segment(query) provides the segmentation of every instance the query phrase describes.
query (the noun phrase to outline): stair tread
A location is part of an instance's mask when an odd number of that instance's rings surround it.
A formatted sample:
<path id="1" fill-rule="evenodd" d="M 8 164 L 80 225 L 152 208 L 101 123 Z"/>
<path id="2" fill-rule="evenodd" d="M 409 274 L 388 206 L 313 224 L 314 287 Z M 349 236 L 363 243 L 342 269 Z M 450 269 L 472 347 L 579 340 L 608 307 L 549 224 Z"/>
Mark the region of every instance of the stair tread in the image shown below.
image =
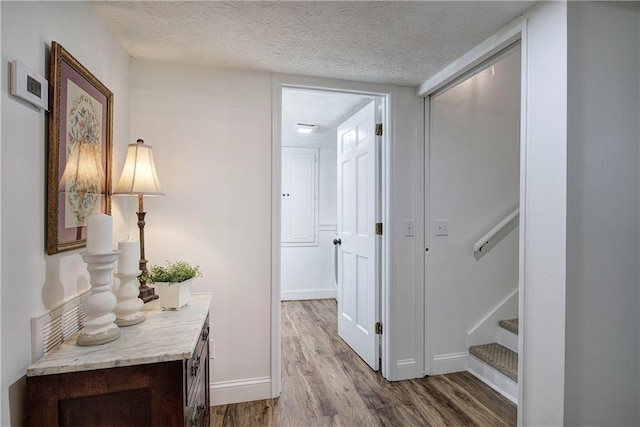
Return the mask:
<path id="1" fill-rule="evenodd" d="M 499 326 L 517 335 L 519 330 L 519 318 L 514 318 L 516 319 L 502 320 L 499 322 Z"/>
<path id="2" fill-rule="evenodd" d="M 469 348 L 469 353 L 488 364 L 509 378 L 516 382 L 518 381 L 518 354 L 497 343 L 491 343 L 489 344 L 473 346 Z"/>

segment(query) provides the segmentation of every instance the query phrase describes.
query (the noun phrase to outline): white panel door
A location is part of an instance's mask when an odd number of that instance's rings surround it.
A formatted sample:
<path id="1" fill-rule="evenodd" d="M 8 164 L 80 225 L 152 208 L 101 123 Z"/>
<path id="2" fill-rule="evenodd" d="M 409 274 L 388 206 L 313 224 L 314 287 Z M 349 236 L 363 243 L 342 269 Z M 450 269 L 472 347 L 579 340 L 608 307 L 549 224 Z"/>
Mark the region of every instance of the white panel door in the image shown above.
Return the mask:
<path id="1" fill-rule="evenodd" d="M 379 362 L 379 353 L 378 340 L 375 331 L 378 309 L 378 283 L 376 265 L 375 209 L 376 205 L 376 171 L 375 100 L 338 127 L 337 136 L 338 227 L 337 233 L 341 243 L 338 246 L 338 334 L 373 370 L 378 370 Z"/>
<path id="2" fill-rule="evenodd" d="M 317 184 L 318 179 L 317 163 L 318 151 L 314 149 L 307 149 L 282 147 L 282 213 L 281 242 L 283 246 L 304 246 L 317 245 Z"/>

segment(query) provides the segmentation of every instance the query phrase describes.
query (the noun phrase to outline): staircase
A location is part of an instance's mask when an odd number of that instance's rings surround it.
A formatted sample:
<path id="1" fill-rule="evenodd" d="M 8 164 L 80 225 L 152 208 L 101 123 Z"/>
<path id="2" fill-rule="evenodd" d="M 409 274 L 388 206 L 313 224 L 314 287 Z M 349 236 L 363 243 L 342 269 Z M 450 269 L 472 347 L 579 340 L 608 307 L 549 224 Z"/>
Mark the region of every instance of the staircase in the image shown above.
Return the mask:
<path id="1" fill-rule="evenodd" d="M 508 320 L 502 320 L 498 323 L 497 342 L 487 344 L 471 346 L 469 350 L 469 371 L 474 375 L 516 404 L 518 395 L 518 356 L 517 352 L 518 344 L 518 318 Z"/>

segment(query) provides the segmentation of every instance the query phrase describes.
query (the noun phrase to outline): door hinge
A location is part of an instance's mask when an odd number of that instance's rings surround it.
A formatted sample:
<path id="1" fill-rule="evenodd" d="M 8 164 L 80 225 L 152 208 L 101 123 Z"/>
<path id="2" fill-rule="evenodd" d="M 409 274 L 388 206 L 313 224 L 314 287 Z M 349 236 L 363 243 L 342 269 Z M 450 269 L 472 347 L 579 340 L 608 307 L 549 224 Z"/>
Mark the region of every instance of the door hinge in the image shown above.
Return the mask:
<path id="1" fill-rule="evenodd" d="M 383 330 L 382 323 L 380 322 L 376 322 L 375 327 L 375 333 L 379 335 L 381 335 Z"/>
<path id="2" fill-rule="evenodd" d="M 383 235 L 383 224 L 381 223 L 376 223 L 375 228 L 375 234 L 378 235 Z"/>
<path id="3" fill-rule="evenodd" d="M 377 123 L 375 129 L 375 135 L 378 136 L 382 136 L 383 134 L 383 124 L 381 123 Z"/>

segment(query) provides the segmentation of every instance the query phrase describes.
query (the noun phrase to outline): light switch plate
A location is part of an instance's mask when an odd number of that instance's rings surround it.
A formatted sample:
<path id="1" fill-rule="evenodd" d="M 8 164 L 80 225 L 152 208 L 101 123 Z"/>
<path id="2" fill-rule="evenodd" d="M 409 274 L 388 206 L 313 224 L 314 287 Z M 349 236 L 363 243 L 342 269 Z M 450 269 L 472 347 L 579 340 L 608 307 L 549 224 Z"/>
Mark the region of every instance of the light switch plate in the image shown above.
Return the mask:
<path id="1" fill-rule="evenodd" d="M 435 235 L 438 236 L 448 236 L 449 234 L 449 222 L 448 218 L 443 220 L 435 220 Z"/>
<path id="2" fill-rule="evenodd" d="M 404 236 L 407 237 L 413 237 L 414 235 L 415 224 L 413 220 L 405 220 L 404 225 Z"/>

